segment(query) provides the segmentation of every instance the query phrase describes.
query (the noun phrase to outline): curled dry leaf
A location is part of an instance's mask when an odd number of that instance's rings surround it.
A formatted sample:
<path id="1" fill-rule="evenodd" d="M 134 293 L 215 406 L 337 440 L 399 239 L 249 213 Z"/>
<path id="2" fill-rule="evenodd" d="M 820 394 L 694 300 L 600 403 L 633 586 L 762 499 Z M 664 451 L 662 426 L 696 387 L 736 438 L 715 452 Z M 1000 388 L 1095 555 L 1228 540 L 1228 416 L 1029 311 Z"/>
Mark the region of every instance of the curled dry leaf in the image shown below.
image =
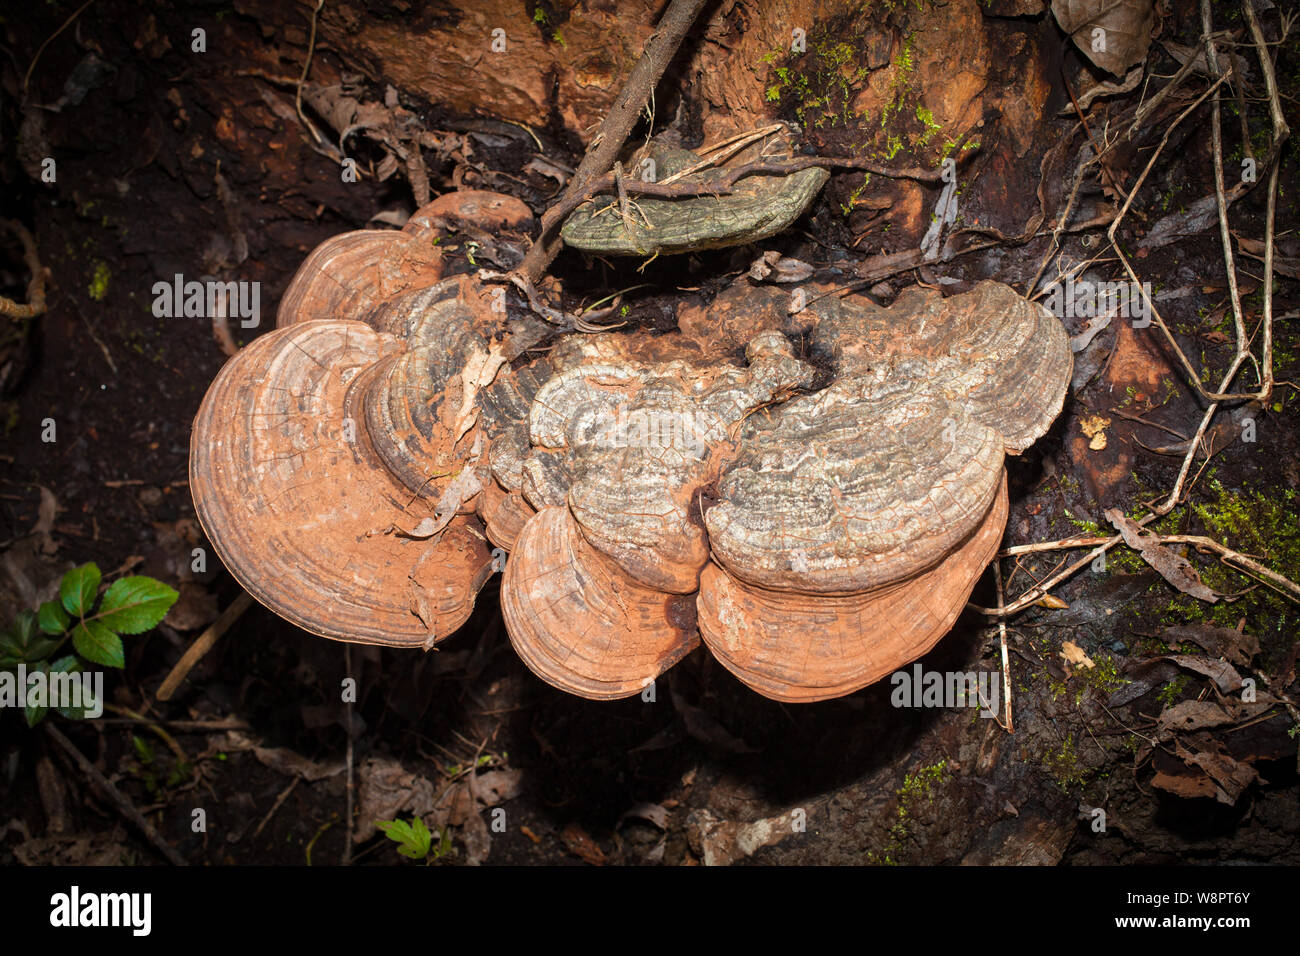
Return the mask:
<path id="1" fill-rule="evenodd" d="M 1120 78 L 1124 78 L 1130 69 L 1145 60 L 1150 44 L 1155 21 L 1154 0 L 1052 0 L 1052 11 L 1061 28 L 1070 35 L 1078 49 L 1097 66 Z"/>

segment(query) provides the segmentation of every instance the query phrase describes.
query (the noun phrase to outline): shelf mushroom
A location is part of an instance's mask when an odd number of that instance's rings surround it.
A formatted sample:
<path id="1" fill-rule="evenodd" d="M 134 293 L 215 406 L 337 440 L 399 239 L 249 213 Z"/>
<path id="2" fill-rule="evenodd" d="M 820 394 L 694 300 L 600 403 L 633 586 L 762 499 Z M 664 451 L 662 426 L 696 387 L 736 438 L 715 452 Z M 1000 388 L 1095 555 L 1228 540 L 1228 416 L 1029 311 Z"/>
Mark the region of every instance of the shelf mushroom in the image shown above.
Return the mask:
<path id="1" fill-rule="evenodd" d="M 526 666 L 552 685 L 593 700 L 632 696 L 702 643 L 729 671 L 762 695 L 784 701 L 814 701 L 852 693 L 922 655 L 949 631 L 1001 539 L 1008 511 L 1004 457 L 1026 450 L 1060 414 L 1073 363 L 1064 328 L 1046 310 L 993 281 L 946 300 L 936 292 L 908 289 L 888 308 L 826 297 L 792 323 L 780 295 L 735 285 L 716 304 L 729 317 L 722 335 L 697 319 L 674 334 L 631 331 L 565 335 L 530 363 L 507 365 L 501 343 L 505 320 L 474 277 L 445 277 L 428 234 L 454 212 L 484 216 L 503 229 L 526 216 L 502 197 L 458 194 L 416 214 L 403 233 L 352 233 L 328 242 L 310 256 L 286 293 L 277 329 L 248 345 L 218 373 L 196 417 L 191 446 L 191 486 L 200 519 L 220 557 L 254 598 L 310 632 L 341 640 L 429 648 L 467 621 L 479 590 L 497 565 L 490 547 L 508 550 L 500 601 L 510 639 Z"/>
<path id="2" fill-rule="evenodd" d="M 829 178 L 828 170 L 815 166 L 791 172 L 759 173 L 743 177 L 717 193 L 675 197 L 630 196 L 626 204 L 603 195 L 588 201 L 568 216 L 560 231 L 565 244 L 592 254 L 642 256 L 728 247 L 756 242 L 785 230 L 807 209 Z M 729 173 L 751 163 L 793 158 L 793 139 L 788 128 L 780 133 L 748 145 L 726 158 L 722 165 L 712 165 L 693 152 L 654 139 L 634 155 L 629 177 L 671 185 L 672 180 L 705 190 L 724 186 Z"/>
<path id="3" fill-rule="evenodd" d="M 443 279 L 437 247 L 428 240 L 438 221 L 469 206 L 516 222 L 531 214 L 517 199 L 474 193 L 446 195 L 418 212 L 403 231 L 351 232 L 326 241 L 307 258 L 282 299 L 277 328 L 244 348 L 221 369 L 200 406 L 191 437 L 190 484 L 200 522 L 224 563 L 250 594 L 279 615 L 320 636 L 365 643 L 430 647 L 467 621 L 480 588 L 493 571 L 490 550 L 474 507 L 486 468 L 487 434 L 477 416 L 476 395 L 504 363 L 494 344 L 502 319 L 476 281 L 464 275 Z"/>
<path id="4" fill-rule="evenodd" d="M 649 353 L 643 334 L 612 337 L 580 354 L 559 350 L 558 367 L 534 400 L 527 423 L 529 451 L 497 480 L 537 511 L 524 524 L 504 577 L 502 599 L 507 628 L 522 659 L 546 681 L 580 696 L 603 698 L 635 694 L 694 647 L 697 634 L 723 665 L 760 694 L 784 701 L 818 701 L 856 691 L 925 653 L 948 632 L 1000 542 L 1008 510 L 1003 456 L 1022 452 L 1049 427 L 1062 405 L 1073 362 L 1064 329 L 1049 313 L 1002 285 L 986 282 L 950 300 L 921 290 L 906 291 L 888 310 L 831 299 L 819 312 L 811 338 L 812 357 L 831 367 L 831 384 L 807 394 L 816 369 L 795 357 L 789 340 L 776 330 L 759 331 L 746 346 L 746 367 L 672 357 L 669 345 L 659 344 L 662 361 L 637 361 L 632 352 Z"/>

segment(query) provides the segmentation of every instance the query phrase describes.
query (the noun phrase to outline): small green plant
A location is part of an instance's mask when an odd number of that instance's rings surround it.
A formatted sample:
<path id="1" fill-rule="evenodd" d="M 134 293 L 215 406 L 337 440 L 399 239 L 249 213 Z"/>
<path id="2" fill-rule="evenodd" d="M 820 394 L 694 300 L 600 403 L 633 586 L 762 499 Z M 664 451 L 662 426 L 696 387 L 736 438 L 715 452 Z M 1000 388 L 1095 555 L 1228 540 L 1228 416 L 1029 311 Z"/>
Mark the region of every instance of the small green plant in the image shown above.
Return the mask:
<path id="1" fill-rule="evenodd" d="M 1091 775 L 1091 771 L 1081 760 L 1076 750 L 1074 734 L 1070 733 L 1061 743 L 1059 747 L 1047 750 L 1044 754 L 1042 760 L 1044 766 L 1060 788 L 1066 791 L 1083 787 Z"/>
<path id="2" fill-rule="evenodd" d="M 88 294 L 94 301 L 102 301 L 107 293 L 111 273 L 108 264 L 102 261 L 97 261 L 88 288 Z"/>
<path id="3" fill-rule="evenodd" d="M 123 669 L 124 649 L 120 635 L 137 635 L 155 628 L 178 598 L 176 590 L 148 576 L 122 577 L 110 585 L 96 605 L 102 574 L 95 563 L 88 563 L 67 572 L 61 580 L 59 598 L 43 603 L 37 611 L 20 611 L 12 627 L 0 633 L 0 670 L 14 671 L 21 664 L 29 677 L 39 671 L 47 675 L 81 673 L 87 663 Z M 24 716 L 31 727 L 45 717 L 49 707 L 29 705 Z M 58 707 L 63 716 L 77 718 L 83 716 L 85 708 Z M 55 658 L 56 654 L 70 638 L 74 653 Z"/>
<path id="4" fill-rule="evenodd" d="M 433 842 L 433 835 L 421 818 L 416 816 L 408 823 L 399 819 L 388 821 L 376 821 L 376 826 L 387 836 L 397 844 L 397 852 L 404 857 L 416 860 L 426 860 L 431 863 L 451 853 L 451 841 L 449 829 L 445 827 L 439 829 L 437 846 Z"/>
<path id="5" fill-rule="evenodd" d="M 142 737 L 133 734 L 132 740 L 137 759 L 136 772 L 151 798 L 157 799 L 161 797 L 165 789 L 174 787 L 187 780 L 191 775 L 193 768 L 189 762 L 179 759 L 174 766 L 161 777 L 163 769 L 157 761 L 152 745 Z"/>
<path id="6" fill-rule="evenodd" d="M 932 111 L 918 104 L 915 110 L 916 120 L 924 126 L 924 131 L 918 141 L 918 145 L 923 146 L 931 139 L 934 133 L 942 129 L 942 125 L 935 120 Z"/>
<path id="7" fill-rule="evenodd" d="M 1186 675 L 1180 675 L 1165 683 L 1157 693 L 1156 697 L 1165 708 L 1173 707 L 1182 697 L 1187 687 L 1189 680 Z"/>
<path id="8" fill-rule="evenodd" d="M 912 813 L 923 803 L 930 799 L 933 786 L 944 783 L 948 776 L 947 761 L 942 759 L 934 764 L 919 768 L 916 772 L 905 774 L 903 786 L 896 791 L 898 800 L 897 819 L 890 829 L 888 843 L 879 853 L 872 851 L 868 853 L 868 861 L 874 864 L 897 865 L 896 858 L 910 834 Z"/>

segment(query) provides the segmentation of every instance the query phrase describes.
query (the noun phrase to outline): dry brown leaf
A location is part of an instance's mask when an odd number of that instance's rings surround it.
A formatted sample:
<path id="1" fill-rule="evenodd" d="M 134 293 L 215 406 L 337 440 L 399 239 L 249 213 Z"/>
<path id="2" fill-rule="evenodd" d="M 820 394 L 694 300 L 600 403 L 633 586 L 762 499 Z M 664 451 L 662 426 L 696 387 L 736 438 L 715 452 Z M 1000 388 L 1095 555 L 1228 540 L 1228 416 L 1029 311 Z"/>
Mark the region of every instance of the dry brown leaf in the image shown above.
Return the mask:
<path id="1" fill-rule="evenodd" d="M 747 823 L 722 820 L 707 809 L 692 811 L 687 820 L 688 839 L 706 866 L 725 866 L 752 854 L 761 848 L 774 845 L 795 832 L 795 811 Z"/>
<path id="2" fill-rule="evenodd" d="M 1261 652 L 1258 638 L 1241 630 L 1235 630 L 1207 625 L 1189 625 L 1165 628 L 1161 636 L 1171 646 L 1179 642 L 1190 641 L 1201 647 L 1212 657 L 1224 657 L 1237 666 L 1249 666 L 1251 660 Z"/>
<path id="3" fill-rule="evenodd" d="M 38 536 L 40 552 L 47 556 L 53 555 L 57 550 L 58 545 L 52 538 L 53 523 L 58 512 L 62 510 L 55 495 L 47 488 L 39 485 L 40 501 L 38 509 L 38 520 L 31 530 L 31 534 Z"/>
<path id="4" fill-rule="evenodd" d="M 218 749 L 230 752 L 251 751 L 258 761 L 269 768 L 285 775 L 302 777 L 306 781 L 321 780 L 341 773 L 345 769 L 343 760 L 327 762 L 316 762 L 286 748 L 265 747 L 257 740 L 239 731 L 228 731 Z"/>
<path id="5" fill-rule="evenodd" d="M 595 866 L 600 866 L 606 864 L 606 858 L 600 847 L 577 822 L 571 822 L 565 826 L 561 833 L 561 838 L 567 850 L 589 864 Z"/>
<path id="6" fill-rule="evenodd" d="M 1175 775 L 1160 771 L 1152 778 L 1151 785 L 1156 788 L 1186 799 L 1203 798 L 1215 798 L 1220 791 L 1213 781 L 1203 774 L 1189 775 L 1179 774 Z"/>
<path id="7" fill-rule="evenodd" d="M 1126 544 L 1139 552 L 1140 556 L 1168 582 L 1182 592 L 1210 603 L 1216 603 L 1222 596 L 1205 585 L 1190 562 L 1159 542 L 1155 537 L 1143 534 L 1139 526 L 1116 509 L 1110 509 L 1104 512 L 1106 518 L 1122 535 Z"/>
<path id="8" fill-rule="evenodd" d="M 1180 746 L 1176 748 L 1178 756 L 1190 766 L 1198 767 L 1206 773 L 1216 786 L 1217 790 L 1215 797 L 1218 802 L 1230 805 L 1234 805 L 1246 788 L 1256 781 L 1264 782 L 1256 770 L 1247 764 L 1240 762 L 1225 754 L 1200 751 L 1193 753 Z"/>
<path id="9" fill-rule="evenodd" d="M 1154 0 L 1052 0 L 1052 11 L 1063 30 L 1071 36 L 1079 50 L 1097 66 L 1117 77 L 1125 77 L 1129 69 L 1145 61 L 1155 23 Z"/>
<path id="10" fill-rule="evenodd" d="M 1157 724 L 1157 734 L 1166 739 L 1175 731 L 1189 731 L 1209 727 L 1223 726 L 1234 723 L 1237 719 L 1216 702 L 1188 700 L 1167 708 L 1160 714 Z"/>
<path id="11" fill-rule="evenodd" d="M 1213 680 L 1221 693 L 1228 694 L 1233 693 L 1241 688 L 1243 683 L 1239 674 L 1230 664 L 1204 657 L 1188 655 L 1165 655 L 1163 659 L 1168 660 L 1183 668 L 1205 675 Z"/>
<path id="12" fill-rule="evenodd" d="M 1077 668 L 1090 669 L 1095 667 L 1095 663 L 1082 648 L 1068 640 L 1063 642 L 1062 649 L 1060 655 L 1067 664 Z"/>

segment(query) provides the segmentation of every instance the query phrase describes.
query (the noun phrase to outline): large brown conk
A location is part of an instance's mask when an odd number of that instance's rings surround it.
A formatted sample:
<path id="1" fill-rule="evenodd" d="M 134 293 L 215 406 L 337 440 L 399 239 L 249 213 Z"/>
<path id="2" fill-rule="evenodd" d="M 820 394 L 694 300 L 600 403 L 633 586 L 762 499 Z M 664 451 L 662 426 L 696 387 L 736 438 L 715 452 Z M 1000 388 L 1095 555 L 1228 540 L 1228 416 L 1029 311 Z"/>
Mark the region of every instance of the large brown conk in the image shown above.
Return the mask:
<path id="1" fill-rule="evenodd" d="M 521 229 L 529 212 L 507 197 L 463 193 L 440 197 L 399 232 L 348 233 L 313 251 L 284 296 L 277 330 L 253 342 L 222 369 L 195 420 L 190 479 L 202 523 L 227 566 L 258 600 L 303 628 L 340 640 L 429 647 L 463 624 L 494 565 L 492 547 L 510 552 L 501 585 L 501 609 L 519 657 L 544 681 L 586 698 L 611 699 L 636 694 L 702 642 L 730 672 L 764 696 L 786 701 L 822 700 L 859 690 L 925 653 L 950 629 L 1001 540 L 1008 507 L 1003 457 L 1020 453 L 1045 432 L 1061 409 L 1072 366 L 1064 328 L 1045 310 L 992 281 L 952 298 L 909 289 L 889 308 L 828 297 L 800 318 L 814 322 L 804 358 L 785 334 L 784 300 L 742 279 L 716 299 L 717 329 L 696 318 L 674 334 L 629 331 L 565 335 L 529 364 L 504 362 L 504 317 L 490 307 L 491 291 L 467 276 L 444 279 L 432 232 L 454 210 L 472 209 L 493 229 Z"/>

